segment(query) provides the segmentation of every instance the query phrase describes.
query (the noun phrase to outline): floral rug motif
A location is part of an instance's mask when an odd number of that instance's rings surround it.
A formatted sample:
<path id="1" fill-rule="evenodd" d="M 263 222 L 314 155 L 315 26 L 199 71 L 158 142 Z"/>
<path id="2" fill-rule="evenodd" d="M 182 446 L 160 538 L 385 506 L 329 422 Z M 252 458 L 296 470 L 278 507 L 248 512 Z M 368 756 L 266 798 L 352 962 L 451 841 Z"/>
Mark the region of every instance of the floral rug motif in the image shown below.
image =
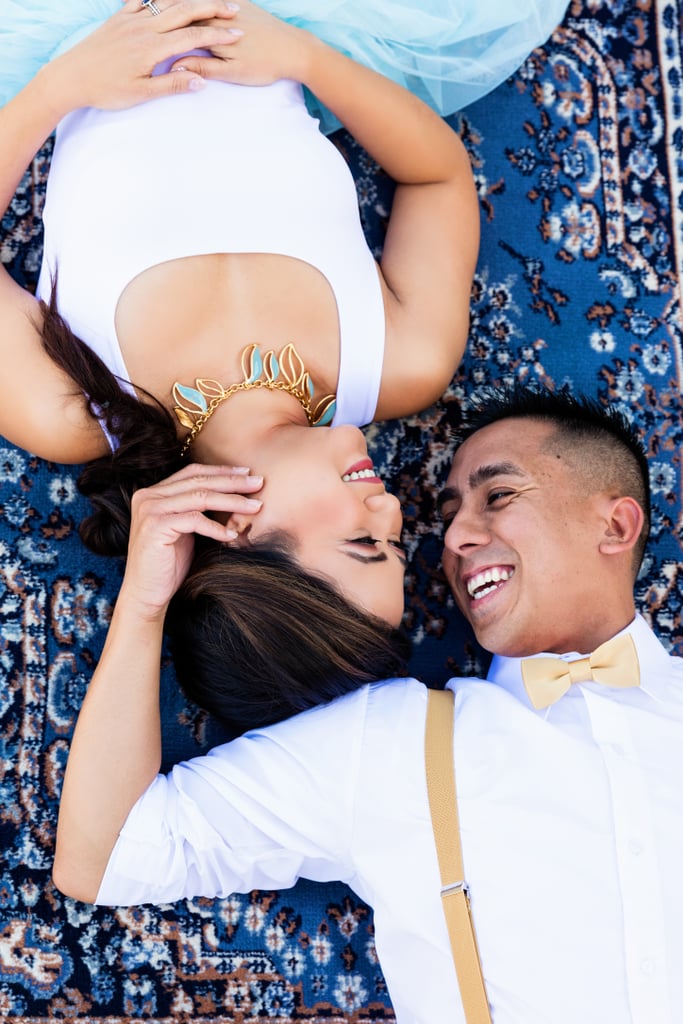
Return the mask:
<path id="1" fill-rule="evenodd" d="M 476 173 L 483 228 L 481 255 L 472 296 L 472 325 L 467 357 L 443 400 L 419 416 L 368 428 L 377 463 L 388 484 L 403 500 L 409 556 L 406 623 L 414 638 L 413 671 L 435 685 L 454 673 L 481 673 L 487 662 L 453 608 L 439 565 L 441 538 L 434 503 L 453 454 L 451 436 L 472 391 L 481 385 L 516 380 L 564 385 L 619 406 L 640 426 L 650 454 L 654 504 L 652 540 L 637 586 L 638 605 L 672 649 L 683 654 L 681 554 L 681 262 L 683 258 L 683 89 L 679 3 L 650 0 L 575 0 L 551 40 L 495 92 L 449 120 L 466 142 Z M 77 470 L 42 461 L 0 440 L 0 1016 L 32 1024 L 57 1018 L 101 1022 L 364 1022 L 394 1019 L 374 947 L 371 911 L 345 885 L 300 883 L 292 890 L 134 909 L 94 909 L 61 897 L 49 880 L 59 790 L 75 718 L 103 642 L 121 567 L 84 552 L 75 530 L 85 508 L 76 488 Z M 40 261 L 40 216 L 50 155 L 49 142 L 24 178 L 0 226 L 0 257 L 18 281 L 34 288 Z M 219 729 L 177 695 L 170 665 L 165 665 L 163 703 L 166 766 L 223 738 Z M 334 137 L 354 168 L 367 237 L 379 253 L 392 184 L 343 131 Z"/>

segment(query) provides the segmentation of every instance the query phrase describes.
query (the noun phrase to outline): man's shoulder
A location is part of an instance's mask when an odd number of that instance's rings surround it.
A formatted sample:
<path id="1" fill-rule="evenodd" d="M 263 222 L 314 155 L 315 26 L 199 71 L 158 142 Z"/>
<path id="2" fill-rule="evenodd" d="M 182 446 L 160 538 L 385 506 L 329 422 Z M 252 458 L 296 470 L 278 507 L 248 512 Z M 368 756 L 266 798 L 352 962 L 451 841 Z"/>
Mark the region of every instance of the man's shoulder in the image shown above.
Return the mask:
<path id="1" fill-rule="evenodd" d="M 481 708 L 483 714 L 488 714 L 497 706 L 506 704 L 511 701 L 520 704 L 519 695 L 515 695 L 507 688 L 490 679 L 472 676 L 452 677 L 445 686 L 454 692 L 456 715 L 462 714 L 467 705 L 472 710 Z"/>
<path id="2" fill-rule="evenodd" d="M 268 734 L 300 731 L 307 732 L 348 726 L 365 718 L 370 708 L 378 705 L 385 713 L 393 705 L 400 705 L 407 701 L 417 703 L 426 698 L 427 686 L 415 677 L 396 677 L 365 684 L 324 704 L 313 707 L 275 725 L 255 732 L 262 734 Z"/>

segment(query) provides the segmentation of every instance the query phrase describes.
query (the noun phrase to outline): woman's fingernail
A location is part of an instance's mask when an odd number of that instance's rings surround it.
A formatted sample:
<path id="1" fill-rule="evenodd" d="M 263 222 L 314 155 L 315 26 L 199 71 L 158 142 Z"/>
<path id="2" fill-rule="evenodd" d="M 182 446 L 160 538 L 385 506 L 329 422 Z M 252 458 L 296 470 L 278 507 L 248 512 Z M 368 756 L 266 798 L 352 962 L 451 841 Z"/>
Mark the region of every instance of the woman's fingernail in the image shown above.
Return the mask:
<path id="1" fill-rule="evenodd" d="M 200 77 L 195 77 L 190 80 L 188 87 L 189 91 L 199 91 L 205 88 L 206 82 Z"/>
<path id="2" fill-rule="evenodd" d="M 172 69 L 175 72 L 184 72 L 188 70 L 185 66 L 181 65 L 177 66 Z"/>
<path id="3" fill-rule="evenodd" d="M 232 0 L 228 0 L 225 5 L 228 11 L 235 13 L 239 11 L 240 7 L 238 3 L 232 2 Z"/>
<path id="4" fill-rule="evenodd" d="M 232 28 L 227 30 L 229 35 L 236 37 L 240 37 L 244 35 L 243 31 L 237 28 Z"/>
<path id="5" fill-rule="evenodd" d="M 249 475 L 246 482 L 256 484 L 262 484 L 263 480 L 263 477 L 259 475 Z"/>
<path id="6" fill-rule="evenodd" d="M 250 472 L 249 467 L 241 466 L 235 466 L 231 467 L 228 467 L 230 472 L 237 475 L 245 475 Z"/>
<path id="7" fill-rule="evenodd" d="M 257 509 L 261 507 L 263 503 L 261 500 L 248 498 L 245 500 L 248 506 L 251 508 Z"/>
<path id="8" fill-rule="evenodd" d="M 234 540 L 239 536 L 238 532 L 231 528 L 227 527 L 225 529 L 225 535 L 226 539 L 230 540 Z"/>

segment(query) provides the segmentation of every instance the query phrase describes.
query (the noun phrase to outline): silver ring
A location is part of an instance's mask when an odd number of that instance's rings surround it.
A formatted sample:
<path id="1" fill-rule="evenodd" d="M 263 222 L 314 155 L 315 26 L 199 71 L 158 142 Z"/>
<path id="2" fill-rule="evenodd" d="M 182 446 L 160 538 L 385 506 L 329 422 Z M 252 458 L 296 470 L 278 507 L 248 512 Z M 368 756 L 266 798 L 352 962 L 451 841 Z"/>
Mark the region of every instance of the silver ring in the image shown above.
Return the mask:
<path id="1" fill-rule="evenodd" d="M 141 0 L 142 7 L 149 10 L 153 16 L 157 16 L 161 14 L 161 11 L 157 4 L 154 0 Z"/>

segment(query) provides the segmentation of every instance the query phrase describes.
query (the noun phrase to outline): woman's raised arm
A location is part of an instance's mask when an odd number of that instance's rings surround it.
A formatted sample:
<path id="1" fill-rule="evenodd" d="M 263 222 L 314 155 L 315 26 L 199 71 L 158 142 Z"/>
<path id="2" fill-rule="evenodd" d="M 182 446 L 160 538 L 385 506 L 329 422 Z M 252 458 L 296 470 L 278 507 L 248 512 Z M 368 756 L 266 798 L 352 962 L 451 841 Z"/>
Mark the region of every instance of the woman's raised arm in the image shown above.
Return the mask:
<path id="1" fill-rule="evenodd" d="M 140 0 L 128 0 L 117 13 L 73 48 L 44 66 L 20 93 L 0 110 L 0 209 L 6 209 L 26 168 L 41 145 L 65 115 L 80 107 L 92 106 L 102 109 L 123 109 L 157 97 L 189 91 L 202 84 L 197 75 L 190 71 L 151 77 L 156 65 L 173 55 L 195 47 L 207 47 L 213 44 L 229 45 L 235 38 L 230 23 L 235 14 L 234 5 L 222 0 L 182 0 L 169 6 L 160 17 L 155 17 L 143 8 Z"/>
<path id="2" fill-rule="evenodd" d="M 248 497 L 262 487 L 262 478 L 249 476 L 248 469 L 190 465 L 154 487 L 139 490 L 134 496 L 127 567 L 105 645 L 82 707 L 73 738 L 61 798 L 53 876 L 58 889 L 75 898 L 93 903 L 118 834 L 133 804 L 156 776 L 160 765 L 160 722 L 159 699 L 160 660 L 164 617 L 170 599 L 188 571 L 196 533 L 222 542 L 235 537 L 235 532 L 205 515 L 205 511 L 257 513 L 261 502 Z"/>
<path id="3" fill-rule="evenodd" d="M 230 21 L 235 12 L 222 0 L 184 0 L 156 18 L 143 9 L 139 0 L 130 0 L 113 17 L 74 48 L 42 68 L 31 82 L 0 110 L 0 214 L 6 210 L 32 158 L 65 115 L 82 106 L 110 108 L 128 107 L 155 97 L 190 90 L 202 81 L 192 71 L 150 77 L 155 64 L 189 47 L 231 42 Z M 73 395 L 73 385 L 42 350 L 38 331 L 39 313 L 37 302 L 0 267 L 0 363 L 6 370 L 0 377 L 0 432 L 11 441 L 41 456 L 64 462 L 79 462 L 101 454 L 106 444 L 96 424 L 87 415 L 82 397 Z M 197 19 L 214 19 L 212 24 L 191 24 Z"/>
<path id="4" fill-rule="evenodd" d="M 461 360 L 468 334 L 470 289 L 479 248 L 479 211 L 470 162 L 461 140 L 451 127 L 425 104 L 399 86 L 327 48 L 311 46 L 305 82 L 397 183 L 380 265 L 384 279 L 388 345 L 376 418 L 396 418 L 430 404 L 444 392 Z"/>

